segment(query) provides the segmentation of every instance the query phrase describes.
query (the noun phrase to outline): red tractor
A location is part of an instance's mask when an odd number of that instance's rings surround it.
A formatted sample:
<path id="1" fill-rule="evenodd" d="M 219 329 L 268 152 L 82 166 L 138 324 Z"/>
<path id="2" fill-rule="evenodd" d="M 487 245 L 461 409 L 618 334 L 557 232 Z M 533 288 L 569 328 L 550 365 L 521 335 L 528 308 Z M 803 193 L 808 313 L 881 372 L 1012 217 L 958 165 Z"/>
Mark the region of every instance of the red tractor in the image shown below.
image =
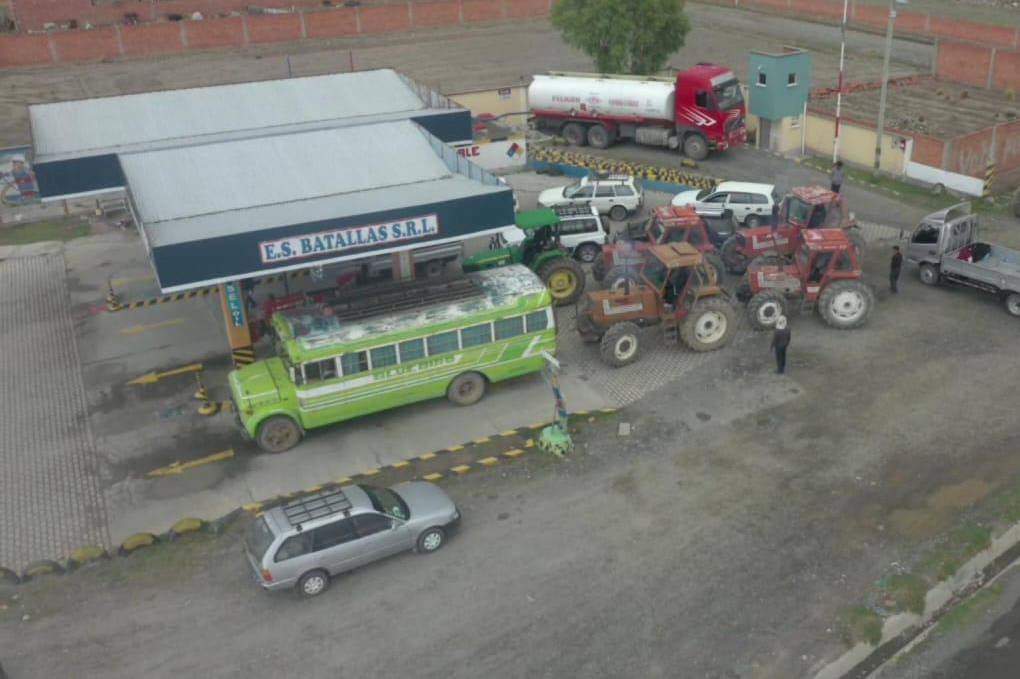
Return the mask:
<path id="1" fill-rule="evenodd" d="M 615 289 L 627 281 L 639 283 L 638 270 L 645 260 L 644 253 L 650 246 L 674 243 L 688 243 L 703 255 L 705 262 L 715 268 L 718 280 L 722 280 L 724 270 L 722 260 L 716 250 L 714 234 L 692 207 L 679 207 L 667 205 L 655 208 L 649 218 L 643 222 L 629 222 L 625 231 L 615 237 L 612 244 L 603 245 L 602 256 L 595 260 L 592 269 L 592 274 L 596 281 L 610 289 Z"/>
<path id="2" fill-rule="evenodd" d="M 743 273 L 754 258 L 762 256 L 784 260 L 798 250 L 803 230 L 822 228 L 838 228 L 846 230 L 850 239 L 859 251 L 859 256 L 863 253 L 864 241 L 849 212 L 845 198 L 834 192 L 819 186 L 796 187 L 783 199 L 778 216 L 778 226 L 774 231 L 771 225 L 739 230 L 727 239 L 721 248 L 722 260 L 728 270 L 738 274 Z"/>
<path id="3" fill-rule="evenodd" d="M 766 263 L 763 259 L 752 262 L 737 293 L 738 299 L 746 300 L 749 318 L 753 327 L 758 330 L 771 329 L 780 316 L 786 316 L 795 303 L 801 311 L 817 310 L 827 325 L 842 329 L 857 328 L 864 324 L 870 315 L 875 303 L 874 295 L 870 287 L 863 282 L 859 252 L 843 229 L 815 229 L 803 231 L 800 248 L 795 252 L 791 262 Z"/>

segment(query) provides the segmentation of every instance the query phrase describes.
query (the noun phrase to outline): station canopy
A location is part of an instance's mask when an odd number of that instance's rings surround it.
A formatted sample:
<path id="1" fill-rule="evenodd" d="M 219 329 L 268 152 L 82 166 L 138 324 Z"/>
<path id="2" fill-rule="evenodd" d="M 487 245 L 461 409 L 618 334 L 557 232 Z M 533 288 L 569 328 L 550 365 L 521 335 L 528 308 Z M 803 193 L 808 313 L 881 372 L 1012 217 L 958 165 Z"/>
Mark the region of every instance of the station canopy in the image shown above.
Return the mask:
<path id="1" fill-rule="evenodd" d="M 512 190 L 416 123 L 404 120 L 277 135 L 119 155 L 119 166 L 125 176 L 130 204 L 149 251 L 162 290 L 170 292 L 270 273 L 335 263 L 497 232 L 514 223 Z"/>
<path id="2" fill-rule="evenodd" d="M 445 97 L 390 69 L 375 70 L 183 89 L 33 105 L 29 106 L 34 152 L 33 164 L 44 201 L 108 192 L 124 188 L 124 180 L 116 155 L 225 141 L 396 120 L 413 120 L 448 144 L 472 140 L 470 113 Z"/>

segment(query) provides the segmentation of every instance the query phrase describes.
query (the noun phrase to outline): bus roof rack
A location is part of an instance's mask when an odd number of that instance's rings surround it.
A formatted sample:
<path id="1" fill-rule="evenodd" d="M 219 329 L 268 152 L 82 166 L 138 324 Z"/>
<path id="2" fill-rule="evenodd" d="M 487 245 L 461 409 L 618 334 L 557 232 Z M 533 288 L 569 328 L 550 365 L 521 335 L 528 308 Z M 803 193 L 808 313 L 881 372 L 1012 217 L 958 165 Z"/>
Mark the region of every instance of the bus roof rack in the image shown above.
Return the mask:
<path id="1" fill-rule="evenodd" d="M 334 316 L 339 320 L 352 321 L 437 303 L 453 302 L 483 295 L 481 287 L 472 279 L 465 277 L 460 278 L 428 284 L 417 281 L 409 283 L 390 283 L 356 288 L 348 295 L 340 298 L 330 305 Z"/>
<path id="2" fill-rule="evenodd" d="M 290 525 L 295 527 L 313 520 L 328 517 L 352 509 L 352 504 L 340 488 L 331 488 L 312 493 L 290 501 L 282 505 L 282 510 Z"/>

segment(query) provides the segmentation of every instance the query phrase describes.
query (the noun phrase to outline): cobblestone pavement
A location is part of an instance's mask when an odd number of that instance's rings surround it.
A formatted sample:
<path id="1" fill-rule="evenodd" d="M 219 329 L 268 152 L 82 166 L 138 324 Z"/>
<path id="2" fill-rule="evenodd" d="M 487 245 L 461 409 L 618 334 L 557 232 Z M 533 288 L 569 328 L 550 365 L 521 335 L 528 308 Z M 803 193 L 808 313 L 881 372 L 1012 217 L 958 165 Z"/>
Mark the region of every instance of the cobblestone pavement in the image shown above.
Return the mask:
<path id="1" fill-rule="evenodd" d="M 4 395 L 5 413 L 0 435 L 0 513 L 3 517 L 3 528 L 0 532 L 0 565 L 19 570 L 35 559 L 59 557 L 86 543 L 107 544 L 106 514 L 98 484 L 97 461 L 87 423 L 87 411 L 66 285 L 64 258 L 59 253 L 0 260 L 0 390 Z"/>

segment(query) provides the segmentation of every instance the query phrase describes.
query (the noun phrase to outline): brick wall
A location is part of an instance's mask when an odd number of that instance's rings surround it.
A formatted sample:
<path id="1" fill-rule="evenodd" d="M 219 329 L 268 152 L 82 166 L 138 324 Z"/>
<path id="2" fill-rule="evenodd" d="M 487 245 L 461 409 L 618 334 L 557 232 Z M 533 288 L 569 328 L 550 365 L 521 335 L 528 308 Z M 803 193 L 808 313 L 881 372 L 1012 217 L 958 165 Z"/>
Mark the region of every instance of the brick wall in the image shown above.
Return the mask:
<path id="1" fill-rule="evenodd" d="M 298 8 L 286 14 L 258 14 L 220 17 L 216 14 L 244 9 L 250 0 L 169 0 L 157 3 L 128 1 L 115 5 L 92 5 L 89 0 L 15 0 L 21 9 L 18 18 L 20 25 L 42 26 L 43 21 L 77 19 L 80 25 L 107 23 L 94 29 L 66 30 L 35 34 L 0 34 L 0 68 L 178 53 L 187 50 L 244 46 L 257 44 L 394 32 L 423 28 L 548 15 L 553 0 L 385 0 L 367 1 L 359 8 L 323 8 L 320 0 L 262 0 L 259 5 L 265 7 Z M 143 23 L 129 26 L 122 24 L 125 13 L 135 13 Z M 162 21 L 168 13 L 185 16 L 184 21 Z M 205 19 L 196 21 L 188 19 L 193 11 L 201 11 Z"/>
<path id="2" fill-rule="evenodd" d="M 1012 50 L 971 43 L 944 41 L 939 41 L 936 58 L 936 75 L 940 78 L 981 87 L 1020 91 L 1020 50 Z"/>

